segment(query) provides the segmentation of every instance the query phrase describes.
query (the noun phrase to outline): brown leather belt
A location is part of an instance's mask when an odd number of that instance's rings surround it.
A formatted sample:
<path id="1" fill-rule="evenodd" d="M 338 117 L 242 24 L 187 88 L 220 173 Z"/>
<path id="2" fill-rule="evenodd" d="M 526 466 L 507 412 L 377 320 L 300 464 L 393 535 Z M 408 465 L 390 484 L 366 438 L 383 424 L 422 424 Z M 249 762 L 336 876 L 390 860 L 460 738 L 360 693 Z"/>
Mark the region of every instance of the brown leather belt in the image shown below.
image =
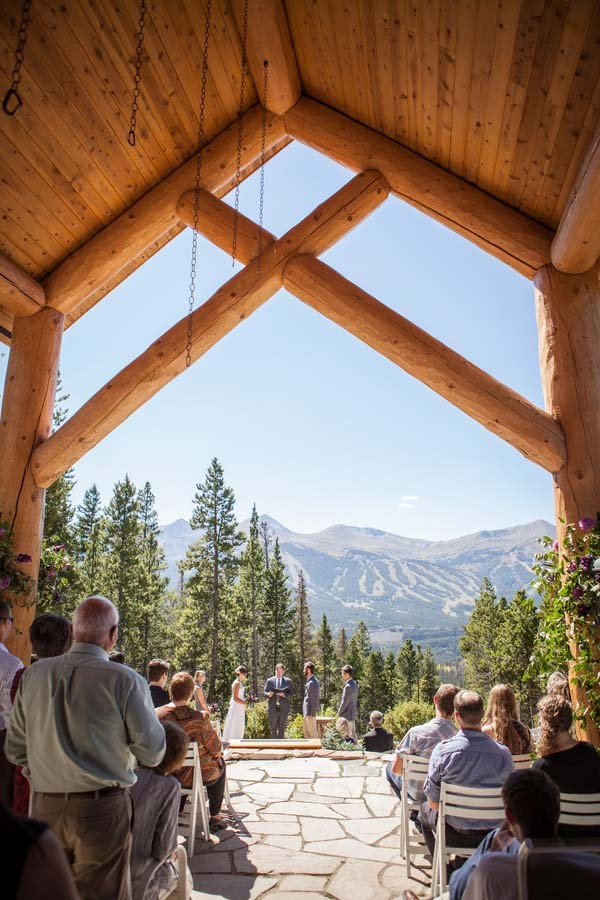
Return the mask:
<path id="1" fill-rule="evenodd" d="M 79 792 L 36 792 L 38 796 L 45 797 L 60 798 L 69 799 L 73 798 L 80 799 L 98 799 L 111 795 L 124 793 L 129 789 L 116 786 L 111 786 L 93 791 Z"/>

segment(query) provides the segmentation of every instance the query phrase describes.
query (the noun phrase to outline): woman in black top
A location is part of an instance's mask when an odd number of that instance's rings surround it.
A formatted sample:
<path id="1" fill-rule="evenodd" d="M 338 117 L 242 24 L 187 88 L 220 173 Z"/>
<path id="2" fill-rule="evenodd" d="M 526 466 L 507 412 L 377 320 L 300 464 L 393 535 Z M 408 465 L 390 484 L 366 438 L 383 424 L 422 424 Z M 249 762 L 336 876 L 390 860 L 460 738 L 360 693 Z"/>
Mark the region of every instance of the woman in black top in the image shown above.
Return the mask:
<path id="1" fill-rule="evenodd" d="M 549 695 L 542 698 L 538 705 L 541 724 L 541 733 L 538 745 L 539 758 L 534 761 L 532 765 L 547 773 L 557 785 L 561 793 L 585 794 L 600 793 L 600 755 L 590 743 L 573 739 L 570 734 L 573 717 L 572 705 L 563 697 Z M 596 826 L 559 825 L 559 837 L 600 837 L 600 827 Z"/>

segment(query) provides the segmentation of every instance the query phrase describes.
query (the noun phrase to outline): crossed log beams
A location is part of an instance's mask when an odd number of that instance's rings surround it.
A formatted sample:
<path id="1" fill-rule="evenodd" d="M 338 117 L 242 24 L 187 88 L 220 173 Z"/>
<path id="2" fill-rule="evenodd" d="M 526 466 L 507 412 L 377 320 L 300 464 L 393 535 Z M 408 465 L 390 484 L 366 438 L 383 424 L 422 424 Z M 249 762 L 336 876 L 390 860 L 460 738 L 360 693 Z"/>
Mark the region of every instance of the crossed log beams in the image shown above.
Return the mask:
<path id="1" fill-rule="evenodd" d="M 284 267 L 291 258 L 299 253 L 320 254 L 329 248 L 385 200 L 390 189 L 379 172 L 367 171 L 356 177 L 277 241 L 269 233 L 263 234 L 264 249 L 259 262 L 255 260 L 225 283 L 215 294 L 193 313 L 191 357 L 194 362 L 281 288 Z M 185 369 L 188 320 L 185 316 L 135 360 L 123 369 L 41 445 L 33 453 L 31 466 L 34 479 L 38 487 L 47 487 L 118 425 Z M 220 201 L 202 191 L 202 219 L 206 218 L 205 212 Z"/>
<path id="2" fill-rule="evenodd" d="M 350 282 L 330 267 L 309 255 L 297 255 L 288 262 L 283 272 L 283 285 L 290 293 L 345 329 L 441 395 L 489 430 L 504 439 L 528 458 L 552 472 L 558 471 L 566 460 L 565 441 L 561 426 L 555 419 L 436 339 Z M 230 254 L 233 228 L 233 209 L 219 200 L 211 198 L 206 205 L 198 227 L 205 237 Z M 240 216 L 238 223 L 237 254 L 240 261 L 247 262 L 256 256 L 259 228 L 250 219 Z M 183 196 L 179 206 L 179 216 L 188 225 L 193 225 L 193 192 Z"/>

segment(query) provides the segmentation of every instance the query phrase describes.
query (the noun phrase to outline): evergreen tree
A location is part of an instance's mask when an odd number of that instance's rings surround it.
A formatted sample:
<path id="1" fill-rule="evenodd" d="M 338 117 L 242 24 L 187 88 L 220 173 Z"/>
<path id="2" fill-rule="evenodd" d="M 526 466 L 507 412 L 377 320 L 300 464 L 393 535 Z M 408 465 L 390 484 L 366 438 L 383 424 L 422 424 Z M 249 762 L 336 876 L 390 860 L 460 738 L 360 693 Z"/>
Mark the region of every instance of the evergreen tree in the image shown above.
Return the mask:
<path id="1" fill-rule="evenodd" d="M 504 609 L 497 640 L 497 656 L 498 668 L 495 681 L 501 683 L 508 683 L 513 687 L 521 708 L 521 715 L 531 725 L 536 713 L 537 703 L 541 695 L 536 678 L 531 676 L 531 665 L 540 619 L 534 600 L 523 590 L 519 590 Z"/>
<path id="2" fill-rule="evenodd" d="M 101 591 L 114 602 L 119 612 L 120 622 L 119 648 L 124 652 L 127 663 L 137 668 L 143 664 L 143 643 L 141 633 L 142 605 L 140 599 L 142 585 L 141 540 L 142 528 L 139 517 L 139 503 L 135 486 L 126 474 L 124 480 L 115 484 L 112 497 L 105 511 L 105 526 L 102 531 L 102 545 L 99 578 Z"/>
<path id="3" fill-rule="evenodd" d="M 397 662 L 400 695 L 403 700 L 412 700 L 416 694 L 416 690 L 419 676 L 417 652 L 410 638 L 407 637 L 398 653 Z"/>
<path id="4" fill-rule="evenodd" d="M 384 712 L 390 707 L 395 705 L 399 701 L 398 684 L 398 676 L 395 656 L 393 652 L 389 652 L 385 659 L 384 665 L 383 678 L 389 698 L 389 703 L 386 709 L 380 710 Z"/>
<path id="5" fill-rule="evenodd" d="M 384 661 L 382 653 L 378 649 L 370 652 L 364 664 L 360 687 L 360 693 L 359 697 L 361 712 L 359 719 L 363 727 L 366 726 L 371 711 L 376 710 L 385 712 L 392 704 L 389 686 L 385 684 L 384 675 Z"/>
<path id="6" fill-rule="evenodd" d="M 272 532 L 267 522 L 263 520 L 259 524 L 260 539 L 262 543 L 263 552 L 264 556 L 266 569 L 269 569 L 270 565 L 270 549 L 272 544 L 273 538 Z"/>
<path id="7" fill-rule="evenodd" d="M 274 667 L 279 661 L 294 669 L 294 637 L 296 630 L 295 614 L 286 572 L 282 557 L 278 538 L 276 538 L 269 568 L 266 574 L 265 608 L 262 623 L 262 635 L 265 646 L 266 661 L 270 671 L 274 671 Z"/>
<path id="8" fill-rule="evenodd" d="M 176 608 L 174 666 L 180 670 L 193 671 L 197 668 L 210 669 L 210 630 L 208 626 L 210 611 L 211 583 L 211 571 L 209 562 L 200 550 L 198 542 L 188 548 L 185 559 L 178 564 L 180 573 L 191 572 L 187 579 L 181 579 L 183 591 Z M 216 700 L 214 690 L 210 690 L 210 697 Z"/>
<path id="9" fill-rule="evenodd" d="M 372 651 L 372 647 L 369 630 L 362 620 L 357 623 L 356 629 L 348 645 L 347 652 L 347 663 L 353 667 L 354 677 L 358 682 L 361 679 L 365 663 L 367 658 Z"/>
<path id="10" fill-rule="evenodd" d="M 73 516 L 75 511 L 71 501 L 71 495 L 75 485 L 74 472 L 71 467 L 46 490 L 44 514 L 44 525 L 43 540 L 48 545 L 63 545 L 70 554 L 74 552 Z M 59 371 L 57 381 L 56 396 L 53 413 L 53 432 L 67 419 L 67 408 L 62 405 L 70 395 L 62 393 L 62 383 Z"/>
<path id="11" fill-rule="evenodd" d="M 298 644 L 299 656 L 302 664 L 312 656 L 312 622 L 307 597 L 306 583 L 303 571 L 300 570 L 297 583 L 296 592 L 296 616 L 298 628 Z"/>
<path id="12" fill-rule="evenodd" d="M 202 533 L 201 539 L 189 548 L 184 565 L 186 569 L 192 569 L 198 574 L 194 588 L 204 595 L 208 606 L 211 652 L 210 657 L 209 694 L 214 695 L 216 682 L 221 673 L 220 656 L 221 638 L 226 636 L 222 634 L 222 625 L 226 615 L 226 603 L 238 570 L 237 549 L 243 541 L 243 535 L 238 529 L 234 511 L 235 499 L 233 490 L 225 485 L 223 470 L 217 459 L 213 458 L 204 482 L 196 486 L 191 526 Z"/>
<path id="13" fill-rule="evenodd" d="M 423 654 L 421 670 L 421 700 L 426 703 L 431 702 L 439 686 L 440 681 L 438 669 L 430 646 L 427 646 Z"/>
<path id="14" fill-rule="evenodd" d="M 335 655 L 335 650 L 332 633 L 327 620 L 326 614 L 323 614 L 320 625 L 316 632 L 314 640 L 315 650 L 315 662 L 317 669 L 316 673 L 320 683 L 320 695 L 321 701 L 326 707 L 331 702 L 335 689 L 337 666 Z"/>
<path id="15" fill-rule="evenodd" d="M 240 577 L 238 586 L 240 603 L 240 612 L 245 622 L 244 609 L 249 617 L 250 641 L 250 656 L 252 687 L 254 693 L 258 696 L 259 675 L 264 674 L 261 666 L 260 671 L 260 624 L 264 614 L 266 575 L 265 557 L 261 545 L 258 516 L 255 504 L 253 506 L 250 522 L 248 539 L 245 548 L 240 557 Z"/>
<path id="16" fill-rule="evenodd" d="M 346 664 L 346 660 L 348 649 L 348 641 L 346 631 L 344 627 L 341 627 L 339 632 L 335 649 L 335 653 L 340 664 L 341 665 Z"/>
<path id="17" fill-rule="evenodd" d="M 498 670 L 498 653 L 497 642 L 504 611 L 506 604 L 504 600 L 498 601 L 495 588 L 489 579 L 484 578 L 479 596 L 476 600 L 470 617 L 459 643 L 460 650 L 465 661 L 465 683 L 469 688 L 477 691 L 486 696 L 497 680 Z"/>
<path id="18" fill-rule="evenodd" d="M 138 494 L 139 508 L 139 518 L 141 527 L 140 544 L 141 581 L 140 588 L 141 618 L 140 624 L 143 667 L 155 656 L 170 657 L 170 643 L 169 612 L 167 594 L 168 579 L 163 574 L 166 568 L 165 554 L 159 543 L 160 530 L 155 505 L 155 499 L 150 483 L 146 482 L 143 488 Z"/>
<path id="19" fill-rule="evenodd" d="M 78 508 L 75 526 L 76 550 L 83 593 L 89 595 L 97 591 L 99 572 L 101 545 L 101 534 L 103 515 L 100 496 L 97 486 L 93 484 L 90 488 L 86 489 L 82 502 Z"/>

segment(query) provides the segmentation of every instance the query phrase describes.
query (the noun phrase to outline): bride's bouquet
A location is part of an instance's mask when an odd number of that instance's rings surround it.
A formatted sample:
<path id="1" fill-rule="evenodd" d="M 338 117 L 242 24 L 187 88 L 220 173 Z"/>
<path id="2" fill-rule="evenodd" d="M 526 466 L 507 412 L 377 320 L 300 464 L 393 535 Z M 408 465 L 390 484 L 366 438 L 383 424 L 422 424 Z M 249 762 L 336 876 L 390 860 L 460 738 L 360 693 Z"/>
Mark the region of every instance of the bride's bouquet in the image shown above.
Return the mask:
<path id="1" fill-rule="evenodd" d="M 221 721 L 222 712 L 219 703 L 215 702 L 210 704 L 209 705 L 209 711 L 211 718 Z"/>
<path id="2" fill-rule="evenodd" d="M 249 692 L 247 698 L 246 698 L 248 703 L 250 704 L 259 702 L 259 697 L 255 694 L 251 692 Z"/>

